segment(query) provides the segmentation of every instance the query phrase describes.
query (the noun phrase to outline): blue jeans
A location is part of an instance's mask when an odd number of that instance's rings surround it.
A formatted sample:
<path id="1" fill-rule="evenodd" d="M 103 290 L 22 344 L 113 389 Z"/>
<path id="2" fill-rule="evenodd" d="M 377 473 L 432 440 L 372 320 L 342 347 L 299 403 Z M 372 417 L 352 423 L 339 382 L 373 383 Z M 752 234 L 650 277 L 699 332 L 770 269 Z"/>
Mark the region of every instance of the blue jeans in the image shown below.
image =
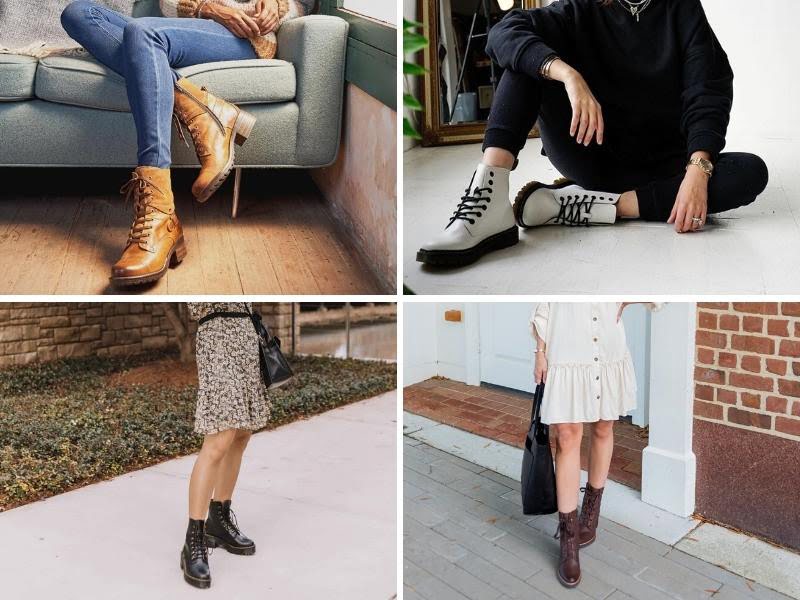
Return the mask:
<path id="1" fill-rule="evenodd" d="M 66 32 L 101 63 L 125 78 L 129 102 L 137 131 L 138 155 L 138 166 L 170 168 L 171 120 L 174 102 L 174 84 L 178 77 L 174 69 L 209 62 L 258 58 L 249 40 L 239 38 L 220 24 L 206 19 L 146 17 L 136 19 L 118 13 L 90 0 L 76 0 L 66 7 L 61 16 L 62 25 Z"/>

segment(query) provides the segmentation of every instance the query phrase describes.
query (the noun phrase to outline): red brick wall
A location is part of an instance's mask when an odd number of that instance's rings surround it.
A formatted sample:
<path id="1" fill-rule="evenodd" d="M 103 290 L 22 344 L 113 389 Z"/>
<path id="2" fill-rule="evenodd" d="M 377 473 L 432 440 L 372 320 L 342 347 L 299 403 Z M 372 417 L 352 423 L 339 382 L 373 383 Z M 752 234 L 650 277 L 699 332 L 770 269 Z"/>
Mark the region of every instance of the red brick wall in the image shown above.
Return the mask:
<path id="1" fill-rule="evenodd" d="M 800 441 L 800 303 L 735 303 L 698 303 L 697 320 L 694 414 L 695 418 Z"/>

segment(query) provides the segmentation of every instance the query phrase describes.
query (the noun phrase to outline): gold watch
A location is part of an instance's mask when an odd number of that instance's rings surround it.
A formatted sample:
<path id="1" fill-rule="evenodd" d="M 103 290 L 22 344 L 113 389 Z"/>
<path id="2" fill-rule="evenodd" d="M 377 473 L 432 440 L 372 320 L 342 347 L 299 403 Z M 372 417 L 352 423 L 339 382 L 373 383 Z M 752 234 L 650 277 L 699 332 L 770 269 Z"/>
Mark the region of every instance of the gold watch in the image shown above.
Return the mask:
<path id="1" fill-rule="evenodd" d="M 709 178 L 713 176 L 714 167 L 713 163 L 709 160 L 700 157 L 690 158 L 687 167 L 688 170 L 688 166 L 694 165 L 700 168 Z"/>

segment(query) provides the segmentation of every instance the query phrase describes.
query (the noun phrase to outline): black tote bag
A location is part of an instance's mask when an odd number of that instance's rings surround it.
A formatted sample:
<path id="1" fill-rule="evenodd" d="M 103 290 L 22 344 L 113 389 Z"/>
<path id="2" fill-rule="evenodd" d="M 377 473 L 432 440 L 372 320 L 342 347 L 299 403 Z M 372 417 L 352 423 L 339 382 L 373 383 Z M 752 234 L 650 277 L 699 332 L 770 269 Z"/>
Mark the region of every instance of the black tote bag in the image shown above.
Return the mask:
<path id="1" fill-rule="evenodd" d="M 557 512 L 556 486 L 553 459 L 549 441 L 549 427 L 541 422 L 540 414 L 544 390 L 544 382 L 537 385 L 534 396 L 530 426 L 526 438 L 522 463 L 521 486 L 523 513 L 527 515 L 545 515 Z"/>
<path id="2" fill-rule="evenodd" d="M 260 358 L 262 375 L 267 389 L 277 388 L 289 382 L 294 374 L 289 364 L 281 350 L 279 338 L 272 336 L 268 328 L 264 323 L 260 314 L 248 310 L 259 340 Z"/>

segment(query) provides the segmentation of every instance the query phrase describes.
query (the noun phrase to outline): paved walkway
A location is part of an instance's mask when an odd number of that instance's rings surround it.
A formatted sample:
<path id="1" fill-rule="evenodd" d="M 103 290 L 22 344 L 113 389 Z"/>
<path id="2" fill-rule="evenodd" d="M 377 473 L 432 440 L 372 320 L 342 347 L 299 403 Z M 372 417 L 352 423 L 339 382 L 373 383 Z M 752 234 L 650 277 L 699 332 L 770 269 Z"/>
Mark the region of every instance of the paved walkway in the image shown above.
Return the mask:
<path id="1" fill-rule="evenodd" d="M 243 558 L 216 549 L 210 559 L 214 586 L 209 591 L 198 591 L 184 583 L 179 567 L 179 552 L 186 526 L 185 507 L 188 476 L 194 457 L 182 458 L 0 514 L 0 596 L 10 599 L 170 599 L 320 599 L 389 600 L 396 592 L 397 559 L 396 428 L 396 393 L 392 392 L 254 436 L 246 455 L 234 508 L 245 532 L 258 542 L 257 555 Z"/>
<path id="2" fill-rule="evenodd" d="M 601 517 L 598 541 L 580 553 L 584 579 L 578 588 L 570 590 L 561 586 L 554 575 L 559 545 L 553 537 L 557 524 L 555 516 L 527 517 L 521 513 L 518 482 L 446 453 L 411 438 L 404 436 L 404 600 L 544 600 L 548 599 L 649 600 L 699 599 L 730 600 L 789 600 L 785 596 Z"/>
<path id="3" fill-rule="evenodd" d="M 484 437 L 522 448 L 529 425 L 532 405 L 532 395 L 524 392 L 489 385 L 470 386 L 463 383 L 440 378 L 433 378 L 404 388 L 403 401 L 406 410 Z M 615 447 L 608 478 L 637 490 L 641 489 L 642 450 L 648 445 L 648 431 L 622 420 L 615 425 Z M 582 469 L 588 468 L 590 427 L 587 423 L 584 428 L 581 450 Z M 555 444 L 555 435 L 551 441 Z"/>

